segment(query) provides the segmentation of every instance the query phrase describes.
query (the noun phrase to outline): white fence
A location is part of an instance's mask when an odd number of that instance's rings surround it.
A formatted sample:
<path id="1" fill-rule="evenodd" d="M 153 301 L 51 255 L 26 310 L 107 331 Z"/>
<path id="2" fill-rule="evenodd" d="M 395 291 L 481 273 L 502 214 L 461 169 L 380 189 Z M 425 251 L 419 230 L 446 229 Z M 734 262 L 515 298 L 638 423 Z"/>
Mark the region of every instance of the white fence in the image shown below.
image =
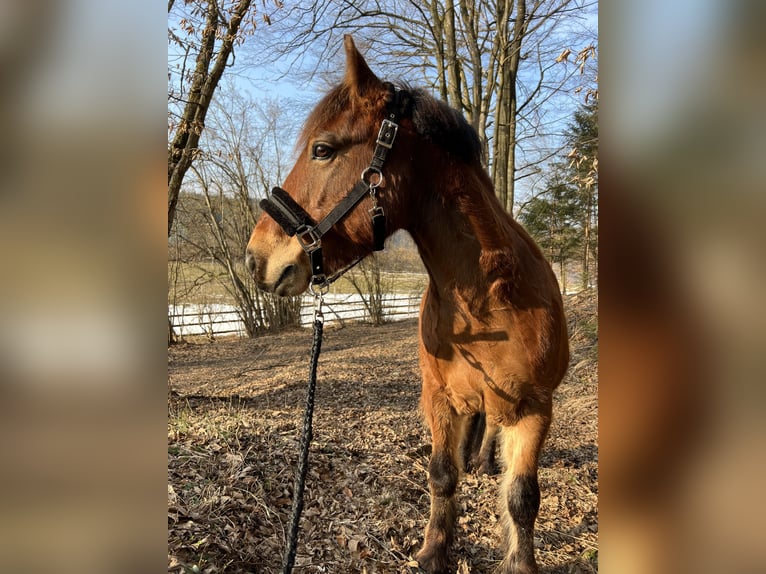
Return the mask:
<path id="1" fill-rule="evenodd" d="M 240 319 L 234 306 L 221 304 L 185 305 L 167 306 L 175 335 L 179 337 L 194 336 L 212 336 L 233 335 L 246 336 L 244 325 Z M 323 309 L 326 324 L 330 324 L 336 322 L 365 320 L 366 312 L 362 298 L 357 294 L 339 294 L 327 293 L 324 298 L 325 305 Z M 383 313 L 386 321 L 396 321 L 418 316 L 421 295 L 397 294 L 384 294 Z M 301 312 L 301 324 L 305 326 L 311 325 L 314 307 L 313 297 L 305 296 L 302 301 Z"/>

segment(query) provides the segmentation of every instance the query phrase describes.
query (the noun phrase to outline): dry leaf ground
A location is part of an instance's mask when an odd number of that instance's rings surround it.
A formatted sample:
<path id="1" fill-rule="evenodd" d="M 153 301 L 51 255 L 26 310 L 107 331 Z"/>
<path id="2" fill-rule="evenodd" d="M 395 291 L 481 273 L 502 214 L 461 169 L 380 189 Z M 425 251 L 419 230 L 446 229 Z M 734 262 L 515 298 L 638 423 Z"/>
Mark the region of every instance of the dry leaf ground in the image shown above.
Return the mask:
<path id="1" fill-rule="evenodd" d="M 172 346 L 169 351 L 168 440 L 168 572 L 250 572 L 268 574 L 279 572 L 289 517 L 311 342 L 310 330 L 293 330 L 259 338 Z M 319 369 L 309 473 L 295 573 L 411 573 L 410 563 L 421 542 L 429 507 L 426 471 L 431 443 L 418 409 L 417 321 L 411 320 L 377 327 L 361 324 L 326 329 Z M 545 573 L 597 573 L 597 344 L 597 297 L 592 291 L 566 298 L 573 358 L 566 379 L 556 393 L 553 425 L 543 453 L 539 472 L 542 498 L 535 539 L 538 559 Z M 461 511 L 451 558 L 458 574 L 492 572 L 501 557 L 497 510 L 498 476 L 464 475 L 459 492 Z"/>

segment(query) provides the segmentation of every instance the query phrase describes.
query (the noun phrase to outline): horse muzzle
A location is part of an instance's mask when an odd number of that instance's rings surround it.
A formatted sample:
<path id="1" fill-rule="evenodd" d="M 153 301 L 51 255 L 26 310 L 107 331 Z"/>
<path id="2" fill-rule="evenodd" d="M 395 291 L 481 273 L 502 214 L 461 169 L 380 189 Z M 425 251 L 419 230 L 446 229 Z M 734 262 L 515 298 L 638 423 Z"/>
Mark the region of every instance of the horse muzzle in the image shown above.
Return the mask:
<path id="1" fill-rule="evenodd" d="M 307 263 L 301 260 L 305 258 L 302 251 L 296 253 L 297 259 L 290 257 L 282 257 L 273 253 L 268 257 L 260 256 L 248 247 L 245 258 L 245 265 L 260 290 L 282 296 L 292 296 L 299 295 L 308 289 L 310 274 Z"/>

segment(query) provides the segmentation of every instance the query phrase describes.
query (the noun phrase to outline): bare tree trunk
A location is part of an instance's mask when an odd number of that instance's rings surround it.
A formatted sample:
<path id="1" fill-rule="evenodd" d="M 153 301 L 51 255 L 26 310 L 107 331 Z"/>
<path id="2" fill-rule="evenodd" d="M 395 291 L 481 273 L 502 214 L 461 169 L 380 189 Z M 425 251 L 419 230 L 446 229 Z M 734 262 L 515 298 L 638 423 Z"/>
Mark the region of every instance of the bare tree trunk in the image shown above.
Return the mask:
<path id="1" fill-rule="evenodd" d="M 470 95 L 464 103 L 465 110 L 468 120 L 477 132 L 483 147 L 483 159 L 486 167 L 489 155 L 487 147 L 488 140 L 486 132 L 490 90 L 485 84 L 485 76 L 479 37 L 479 27 L 478 10 L 476 4 L 468 0 L 460 0 L 459 5 L 463 30 L 468 39 L 466 46 L 469 53 L 472 72 L 470 85 L 466 82 L 466 92 Z M 486 88 L 488 93 L 485 97 L 483 92 Z"/>
<path id="2" fill-rule="evenodd" d="M 566 295 L 567 287 L 567 276 L 566 263 L 566 259 L 562 256 L 560 259 L 560 272 L 562 287 L 562 293 Z"/>
<path id="3" fill-rule="evenodd" d="M 191 87 L 181 120 L 168 150 L 168 238 L 170 235 L 174 221 L 179 192 L 185 175 L 194 159 L 203 129 L 208 108 L 233 49 L 234 41 L 239 32 L 242 21 L 249 9 L 252 0 L 241 0 L 233 10 L 228 23 L 223 22 L 226 26 L 226 31 L 216 55 L 215 46 L 220 23 L 221 12 L 216 0 L 208 0 L 205 23 Z"/>
<path id="4" fill-rule="evenodd" d="M 498 15 L 498 45 L 499 49 L 498 72 L 498 96 L 495 117 L 495 134 L 492 173 L 497 195 L 509 213 L 513 210 L 514 198 L 516 126 L 517 114 L 517 94 L 516 83 L 521 57 L 521 45 L 528 26 L 525 0 L 516 0 L 516 12 L 513 22 L 513 31 L 508 29 L 512 7 L 511 0 L 504 0 Z"/>
<path id="5" fill-rule="evenodd" d="M 448 75 L 448 93 L 449 97 L 448 102 L 455 108 L 462 111 L 464 107 L 463 102 L 461 86 L 460 61 L 457 50 L 457 43 L 455 21 L 455 11 L 454 0 L 446 0 L 445 4 L 444 25 L 444 31 L 446 47 L 446 63 Z"/>
<path id="6" fill-rule="evenodd" d="M 584 246 L 583 253 L 583 258 L 582 285 L 583 289 L 587 289 L 590 284 L 590 261 L 591 239 L 592 204 L 593 194 L 591 188 L 587 192 L 586 214 L 585 212 L 583 235 L 584 233 L 584 238 L 583 242 Z"/>
<path id="7" fill-rule="evenodd" d="M 434 55 L 436 62 L 440 96 L 444 101 L 448 101 L 448 85 L 443 37 L 444 37 L 443 15 L 439 13 L 439 4 L 437 0 L 433 0 L 428 4 L 431 14 L 431 23 L 435 45 L 436 52 Z"/>

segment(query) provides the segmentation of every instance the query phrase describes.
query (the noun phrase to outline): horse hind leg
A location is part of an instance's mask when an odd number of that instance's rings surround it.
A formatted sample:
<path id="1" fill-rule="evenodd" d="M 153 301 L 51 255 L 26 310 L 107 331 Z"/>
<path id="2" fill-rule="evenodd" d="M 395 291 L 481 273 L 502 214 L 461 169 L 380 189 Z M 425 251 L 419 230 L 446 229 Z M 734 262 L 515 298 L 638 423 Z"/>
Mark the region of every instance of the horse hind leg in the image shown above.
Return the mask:
<path id="1" fill-rule="evenodd" d="M 487 420 L 486 413 L 479 413 L 472 416 L 467 428 L 464 444 L 464 464 L 467 471 L 475 471 L 479 474 L 496 475 L 499 471 L 495 458 L 496 444 L 499 426 Z"/>
<path id="2" fill-rule="evenodd" d="M 426 408 L 426 416 L 432 435 L 432 453 L 428 468 L 431 503 L 429 522 L 426 528 L 423 546 L 416 556 L 419 567 L 429 574 L 445 574 L 448 570 L 448 553 L 454 534 L 454 528 L 457 512 L 456 491 L 462 464 L 463 436 L 468 416 L 456 414 L 445 400 L 431 403 L 430 408 Z"/>
<path id="3" fill-rule="evenodd" d="M 498 570 L 498 574 L 537 574 L 539 570 L 534 555 L 534 524 L 540 507 L 540 493 L 537 472 L 539 454 L 550 424 L 550 409 L 543 413 L 528 414 L 519 419 L 515 425 L 503 428 L 502 453 L 506 466 L 501 492 L 500 507 L 505 536 L 506 546 L 505 556 Z"/>
<path id="4" fill-rule="evenodd" d="M 478 468 L 480 463 L 480 454 L 483 442 L 483 438 L 486 431 L 486 417 L 485 413 L 477 413 L 471 416 L 466 426 L 462 444 L 462 452 L 461 454 L 465 471 L 467 472 Z"/>
<path id="5" fill-rule="evenodd" d="M 480 450 L 479 450 L 475 464 L 479 474 L 496 475 L 499 471 L 495 457 L 497 436 L 499 431 L 500 426 L 487 421 L 485 427 Z"/>

